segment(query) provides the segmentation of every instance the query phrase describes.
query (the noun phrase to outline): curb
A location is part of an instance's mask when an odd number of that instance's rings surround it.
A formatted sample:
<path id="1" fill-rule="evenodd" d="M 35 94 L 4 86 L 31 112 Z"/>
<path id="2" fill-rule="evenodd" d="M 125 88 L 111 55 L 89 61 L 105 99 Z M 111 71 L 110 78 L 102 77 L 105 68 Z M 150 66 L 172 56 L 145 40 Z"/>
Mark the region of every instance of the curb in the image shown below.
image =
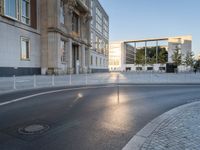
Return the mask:
<path id="1" fill-rule="evenodd" d="M 177 107 L 171 110 L 170 110 L 154 119 L 143 128 L 134 136 L 130 139 L 130 141 L 121 149 L 124 150 L 141 150 L 142 147 L 145 142 L 152 133 L 160 126 L 162 122 L 172 116 L 173 114 L 178 113 L 188 107 L 194 106 L 198 104 L 200 104 L 200 102 L 192 102 L 194 103 L 185 104 Z"/>

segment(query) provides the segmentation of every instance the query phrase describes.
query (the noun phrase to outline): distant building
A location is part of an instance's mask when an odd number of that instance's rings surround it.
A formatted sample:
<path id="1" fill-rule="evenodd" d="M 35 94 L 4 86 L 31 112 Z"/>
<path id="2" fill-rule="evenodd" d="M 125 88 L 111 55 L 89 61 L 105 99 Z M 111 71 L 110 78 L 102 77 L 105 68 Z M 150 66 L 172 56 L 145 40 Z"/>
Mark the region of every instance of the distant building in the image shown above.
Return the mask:
<path id="1" fill-rule="evenodd" d="M 177 49 L 178 48 L 183 57 L 182 58 L 182 62 L 188 52 L 191 52 L 192 48 L 192 37 L 190 36 L 177 36 L 179 37 L 174 37 L 160 38 L 150 39 L 134 40 L 128 41 L 110 42 L 109 51 L 109 70 L 112 71 L 126 71 L 130 70 L 134 71 L 139 70 L 154 70 L 156 71 L 161 70 L 165 70 L 166 68 L 166 64 L 169 63 L 173 63 L 172 56 L 176 48 Z M 163 65 L 163 60 L 160 60 L 160 55 L 167 55 L 163 57 L 163 58 L 165 62 Z M 179 70 L 184 70 L 185 66 L 179 66 Z M 137 59 L 138 55 L 139 52 L 143 54 L 139 59 L 138 57 Z M 136 60 L 140 59 L 140 63 Z M 143 43 L 143 46 L 141 46 L 141 43 Z"/>
<path id="2" fill-rule="evenodd" d="M 132 70 L 132 65 L 134 64 L 136 59 L 135 50 L 134 46 L 133 46 L 130 44 L 128 44 L 123 41 L 119 41 L 115 42 L 110 42 L 109 49 L 109 70 L 112 71 L 119 71 Z"/>
<path id="3" fill-rule="evenodd" d="M 101 5 L 98 0 L 91 0 L 91 12 L 92 16 L 91 27 L 91 45 L 92 47 L 90 49 L 90 68 L 91 72 L 107 72 L 108 70 L 108 57 L 109 49 L 108 51 L 109 45 L 109 18 L 107 14 Z"/>

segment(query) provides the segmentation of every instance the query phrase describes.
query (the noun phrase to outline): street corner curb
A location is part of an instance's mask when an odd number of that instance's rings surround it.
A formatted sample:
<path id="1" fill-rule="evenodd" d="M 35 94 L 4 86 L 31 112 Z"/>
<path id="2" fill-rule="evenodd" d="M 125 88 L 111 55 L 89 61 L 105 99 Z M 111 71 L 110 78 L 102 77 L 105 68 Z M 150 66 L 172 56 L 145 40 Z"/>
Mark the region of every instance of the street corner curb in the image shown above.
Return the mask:
<path id="1" fill-rule="evenodd" d="M 131 138 L 129 142 L 121 149 L 124 150 L 143 150 L 142 147 L 145 142 L 154 131 L 160 127 L 163 121 L 169 118 L 174 114 L 178 113 L 189 107 L 196 106 L 196 105 L 200 105 L 200 102 L 193 102 L 191 103 L 185 104 L 172 109 L 168 111 L 154 119 L 150 122 L 135 135 Z"/>

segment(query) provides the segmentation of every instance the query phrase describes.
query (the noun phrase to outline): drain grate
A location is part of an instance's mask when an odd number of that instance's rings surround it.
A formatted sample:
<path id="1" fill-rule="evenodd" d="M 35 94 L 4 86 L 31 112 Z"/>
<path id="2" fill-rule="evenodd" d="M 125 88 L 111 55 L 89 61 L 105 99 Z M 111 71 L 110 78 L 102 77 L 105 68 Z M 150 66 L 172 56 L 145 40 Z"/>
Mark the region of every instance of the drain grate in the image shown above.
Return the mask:
<path id="1" fill-rule="evenodd" d="M 37 134 L 41 134 L 48 130 L 50 127 L 48 125 L 44 124 L 33 124 L 23 127 L 19 128 L 18 131 L 20 134 L 31 135 Z"/>

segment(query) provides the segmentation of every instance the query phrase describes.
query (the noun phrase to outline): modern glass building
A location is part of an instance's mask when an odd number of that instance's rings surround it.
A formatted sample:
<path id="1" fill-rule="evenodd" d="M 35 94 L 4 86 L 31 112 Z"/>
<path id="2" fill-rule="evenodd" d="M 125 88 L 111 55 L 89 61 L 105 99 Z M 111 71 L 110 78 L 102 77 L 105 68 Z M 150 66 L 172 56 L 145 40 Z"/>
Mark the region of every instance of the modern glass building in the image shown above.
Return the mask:
<path id="1" fill-rule="evenodd" d="M 188 53 L 192 51 L 192 36 L 177 36 L 177 37 L 155 38 L 150 39 L 132 40 L 128 41 L 110 42 L 109 55 L 109 70 L 112 71 L 124 71 L 149 70 L 153 70 L 157 71 L 162 70 L 166 70 L 166 64 L 169 63 L 173 63 L 172 55 L 173 56 L 175 50 L 178 49 L 181 56 L 182 62 L 184 61 L 185 57 Z M 186 69 L 186 67 L 182 65 L 180 65 L 178 69 L 182 70 Z"/>

